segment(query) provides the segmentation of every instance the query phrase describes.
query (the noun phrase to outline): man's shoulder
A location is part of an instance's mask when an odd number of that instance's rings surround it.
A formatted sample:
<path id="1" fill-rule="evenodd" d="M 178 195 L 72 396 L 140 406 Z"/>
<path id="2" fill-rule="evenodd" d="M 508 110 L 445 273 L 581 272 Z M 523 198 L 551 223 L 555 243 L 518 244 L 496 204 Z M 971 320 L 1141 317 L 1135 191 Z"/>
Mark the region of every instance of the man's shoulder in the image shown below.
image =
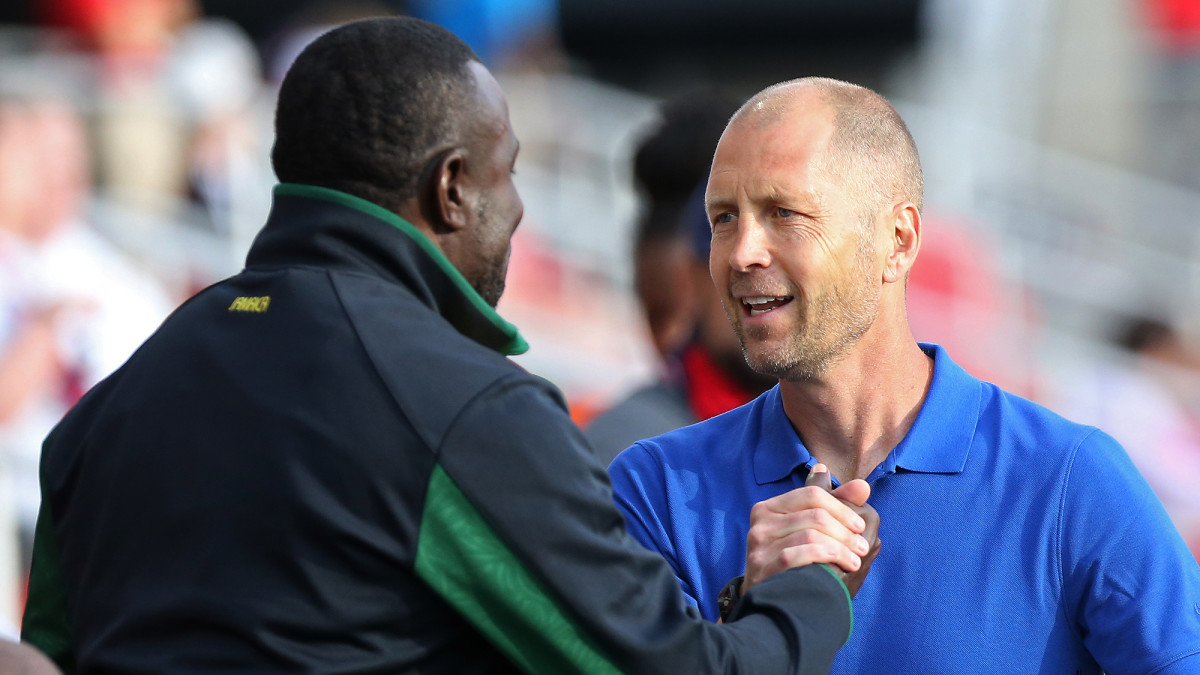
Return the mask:
<path id="1" fill-rule="evenodd" d="M 1007 391 L 994 384 L 983 382 L 984 393 L 977 432 L 996 436 L 999 441 L 1037 447 L 1043 456 L 1048 449 L 1068 451 L 1089 440 L 1106 442 L 1112 439 L 1097 427 L 1073 421 L 1040 403 L 1020 395 Z"/>
<path id="2" fill-rule="evenodd" d="M 442 313 L 456 314 L 452 308 L 434 306 L 412 289 L 359 273 L 331 272 L 331 276 L 340 306 L 363 354 L 366 365 L 379 379 L 396 405 L 432 444 L 456 424 L 461 412 L 482 399 L 485 392 L 506 396 L 515 386 L 536 389 L 547 406 L 562 407 L 561 394 L 552 384 L 528 372 L 506 356 L 464 334 L 472 326 L 460 324 L 482 318 L 466 309 L 457 313 L 457 319 L 449 318 Z"/>
<path id="3" fill-rule="evenodd" d="M 409 289 L 387 281 L 355 273 L 334 273 L 334 284 L 338 291 L 338 299 L 366 350 L 378 368 L 400 357 L 409 373 L 431 370 L 440 373 L 448 371 L 464 371 L 474 373 L 478 378 L 487 379 L 522 371 L 503 355 L 464 334 L 449 318 Z M 446 307 L 441 312 L 451 312 Z"/>
<path id="4" fill-rule="evenodd" d="M 1082 447 L 1106 453 L 1119 446 L 1097 428 L 1072 421 L 1041 403 L 991 382 L 980 380 L 952 361 L 939 345 L 921 345 L 935 360 L 934 380 L 927 399 L 908 439 L 921 457 L 931 457 L 929 448 L 942 448 L 931 456 L 941 458 L 943 465 L 961 466 L 980 480 L 995 481 L 1011 473 L 1027 483 L 1032 475 L 1052 483 L 1059 482 Z"/>
<path id="5" fill-rule="evenodd" d="M 1022 442 L 1035 439 L 1037 444 L 1043 448 L 1048 444 L 1071 444 L 1095 432 L 1095 428 L 1074 422 L 1045 406 L 1020 394 L 1007 390 L 994 383 L 979 379 L 954 362 L 944 348 L 939 345 L 922 343 L 922 349 L 935 359 L 934 381 L 923 413 L 937 421 L 939 425 L 960 425 L 975 421 L 974 440 L 986 439 L 992 443 Z"/>

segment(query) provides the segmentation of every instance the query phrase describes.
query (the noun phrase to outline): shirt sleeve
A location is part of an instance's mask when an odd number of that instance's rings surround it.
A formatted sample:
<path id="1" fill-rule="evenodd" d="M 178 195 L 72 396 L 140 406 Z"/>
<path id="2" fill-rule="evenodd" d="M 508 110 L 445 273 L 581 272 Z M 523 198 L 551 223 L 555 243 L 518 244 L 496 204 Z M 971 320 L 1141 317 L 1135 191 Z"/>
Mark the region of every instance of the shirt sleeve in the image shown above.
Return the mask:
<path id="1" fill-rule="evenodd" d="M 699 608 L 697 594 L 681 570 L 668 523 L 664 521 L 662 515 L 669 512 L 662 498 L 667 492 L 662 482 L 664 473 L 656 458 L 639 443 L 631 447 L 617 456 L 608 468 L 616 505 L 624 518 L 628 533 L 637 541 L 649 550 L 659 554 L 672 569 L 690 605 Z"/>
<path id="2" fill-rule="evenodd" d="M 1094 430 L 1079 443 L 1067 472 L 1059 510 L 1059 560 L 1068 610 L 1091 654 L 1109 675 L 1132 673 L 1200 673 L 1200 569 L 1160 503 L 1118 442 L 1102 432 Z"/>
<path id="3" fill-rule="evenodd" d="M 608 478 L 551 386 L 528 377 L 513 377 L 494 384 L 466 408 L 442 444 L 421 522 L 416 571 L 526 672 L 573 672 L 676 673 L 683 672 L 824 673 L 850 631 L 850 603 L 845 590 L 832 575 L 817 565 L 781 573 L 750 590 L 731 623 L 719 626 L 703 620 L 687 603 L 665 561 L 630 538 L 615 506 Z"/>

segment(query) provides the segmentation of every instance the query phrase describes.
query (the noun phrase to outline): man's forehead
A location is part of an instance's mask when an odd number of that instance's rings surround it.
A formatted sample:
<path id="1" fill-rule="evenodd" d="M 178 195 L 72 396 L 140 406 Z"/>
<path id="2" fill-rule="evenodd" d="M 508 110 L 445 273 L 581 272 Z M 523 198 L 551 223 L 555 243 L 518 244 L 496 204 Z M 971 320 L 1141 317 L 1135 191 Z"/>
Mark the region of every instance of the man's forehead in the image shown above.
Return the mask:
<path id="1" fill-rule="evenodd" d="M 715 152 L 712 170 L 714 174 L 724 170 L 739 170 L 751 165 L 765 169 L 773 168 L 777 165 L 791 166 L 805 162 L 826 150 L 833 135 L 833 119 L 829 110 L 813 107 L 792 109 L 766 120 L 752 116 L 734 119 L 723 133 Z"/>
<path id="2" fill-rule="evenodd" d="M 472 60 L 467 63 L 467 68 L 474 79 L 479 93 L 490 102 L 497 104 L 506 104 L 506 100 L 501 86 L 489 69 L 480 62 Z"/>
<path id="3" fill-rule="evenodd" d="M 471 107 L 471 116 L 478 132 L 484 136 L 493 140 L 512 135 L 507 99 L 497 80 L 484 65 L 476 61 L 472 61 L 467 64 L 475 83 L 474 91 L 475 105 Z M 514 137 L 512 143 L 516 142 Z"/>
<path id="4" fill-rule="evenodd" d="M 711 207 L 723 206 L 741 194 L 756 199 L 781 199 L 816 203 L 820 193 L 822 158 L 832 136 L 833 114 L 826 104 L 769 109 L 766 118 L 757 117 L 754 111 L 731 122 L 717 147 L 706 191 L 706 206 Z"/>
<path id="5" fill-rule="evenodd" d="M 832 124 L 834 117 L 833 109 L 822 90 L 811 84 L 799 82 L 791 82 L 764 90 L 754 97 L 735 114 L 730 126 L 737 122 L 759 127 L 805 120 L 822 120 Z"/>

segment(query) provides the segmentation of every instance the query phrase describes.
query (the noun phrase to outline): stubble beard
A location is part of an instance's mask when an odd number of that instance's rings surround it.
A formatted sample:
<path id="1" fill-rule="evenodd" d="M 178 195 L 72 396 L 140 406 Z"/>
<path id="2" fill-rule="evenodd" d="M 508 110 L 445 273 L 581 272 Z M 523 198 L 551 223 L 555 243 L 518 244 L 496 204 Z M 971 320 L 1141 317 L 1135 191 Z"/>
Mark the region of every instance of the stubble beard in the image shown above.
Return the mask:
<path id="1" fill-rule="evenodd" d="M 496 307 L 505 290 L 507 270 L 511 252 L 511 235 L 504 243 L 503 253 L 494 255 L 487 259 L 478 279 L 472 280 L 471 285 L 483 300 L 492 308 Z M 493 226 L 486 219 L 489 204 L 483 200 L 477 210 L 477 222 L 481 224 L 480 229 Z M 477 229 L 476 249 L 482 252 L 489 250 L 488 242 L 484 241 L 485 234 Z"/>
<path id="2" fill-rule="evenodd" d="M 508 259 L 511 249 L 505 253 L 500 265 L 489 267 L 483 278 L 475 285 L 475 289 L 485 302 L 492 308 L 496 307 L 505 290 Z"/>
<path id="3" fill-rule="evenodd" d="M 762 327 L 745 328 L 739 313 L 733 323 L 747 363 L 756 372 L 790 382 L 810 381 L 823 377 L 872 326 L 878 315 L 879 305 L 877 296 L 873 297 L 870 274 L 870 253 L 864 246 L 858 250 L 856 276 L 851 287 L 839 286 L 816 299 L 813 308 L 798 306 L 800 316 L 790 328 L 787 340 L 781 347 L 769 350 L 753 349 L 753 345 L 769 338 L 768 332 Z M 791 302 L 802 303 L 798 294 Z"/>

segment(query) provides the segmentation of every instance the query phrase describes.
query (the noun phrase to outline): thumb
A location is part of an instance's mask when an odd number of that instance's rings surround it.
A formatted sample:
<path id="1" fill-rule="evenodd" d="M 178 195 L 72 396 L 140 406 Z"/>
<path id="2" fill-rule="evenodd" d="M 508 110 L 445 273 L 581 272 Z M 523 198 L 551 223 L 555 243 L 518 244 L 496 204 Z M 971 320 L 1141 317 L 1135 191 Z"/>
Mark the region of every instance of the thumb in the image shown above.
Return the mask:
<path id="1" fill-rule="evenodd" d="M 834 496 L 858 506 L 863 506 L 867 501 L 870 495 L 871 489 L 869 484 L 865 481 L 861 479 L 854 479 L 841 485 L 835 490 L 832 491 Z"/>
<path id="2" fill-rule="evenodd" d="M 811 469 L 805 482 L 805 486 L 818 486 L 828 491 L 832 491 L 832 479 L 827 467 L 821 463 L 817 463 Z"/>

